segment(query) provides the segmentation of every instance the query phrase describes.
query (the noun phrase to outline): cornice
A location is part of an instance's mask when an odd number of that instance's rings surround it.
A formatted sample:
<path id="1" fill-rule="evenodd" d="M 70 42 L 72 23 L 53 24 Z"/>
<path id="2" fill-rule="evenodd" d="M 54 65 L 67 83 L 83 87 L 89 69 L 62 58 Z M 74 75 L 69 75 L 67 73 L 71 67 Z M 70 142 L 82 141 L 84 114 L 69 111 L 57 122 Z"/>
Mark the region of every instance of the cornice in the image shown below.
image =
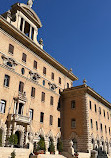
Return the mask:
<path id="1" fill-rule="evenodd" d="M 9 34 L 14 38 L 17 40 L 32 51 L 40 57 L 46 61 L 54 67 L 61 72 L 66 76 L 72 80 L 73 81 L 78 80 L 78 79 L 73 73 L 68 70 L 56 60 L 52 57 L 46 52 L 38 46 L 30 39 L 24 34 L 8 22 L 7 22 L 5 18 L 0 15 L 0 28 L 7 32 Z"/>
<path id="2" fill-rule="evenodd" d="M 100 102 L 105 105 L 109 108 L 111 109 L 111 103 L 109 102 L 95 91 L 90 87 L 85 85 L 82 85 L 74 87 L 67 89 L 65 89 L 62 93 L 63 96 L 68 94 L 69 92 L 69 94 L 72 93 L 73 94 L 74 93 L 83 91 L 83 92 L 88 94 L 95 98 L 96 99 Z"/>

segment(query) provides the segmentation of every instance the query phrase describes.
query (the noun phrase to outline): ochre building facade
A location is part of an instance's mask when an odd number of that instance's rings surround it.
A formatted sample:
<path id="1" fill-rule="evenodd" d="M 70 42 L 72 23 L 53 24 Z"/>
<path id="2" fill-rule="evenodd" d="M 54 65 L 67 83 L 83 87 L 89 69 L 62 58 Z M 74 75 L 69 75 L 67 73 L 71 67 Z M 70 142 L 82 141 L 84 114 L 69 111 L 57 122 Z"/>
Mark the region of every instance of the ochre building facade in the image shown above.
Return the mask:
<path id="1" fill-rule="evenodd" d="M 10 10 L 0 16 L 0 37 L 1 41 L 0 48 L 0 115 L 0 133 L 2 136 L 0 140 L 0 146 L 6 146 L 7 138 L 14 134 L 18 135 L 19 141 L 19 147 L 26 147 L 28 145 L 33 148 L 33 144 L 38 142 L 41 136 L 44 137 L 46 148 L 46 155 L 48 152 L 50 139 L 53 139 L 55 149 L 55 153 L 58 153 L 57 146 L 58 139 L 61 138 L 63 142 L 63 148 L 64 152 L 69 152 L 69 149 L 84 153 L 90 153 L 91 151 L 100 149 L 110 155 L 111 137 L 110 131 L 111 125 L 111 104 L 84 83 L 82 86 L 72 87 L 74 81 L 79 79 L 73 74 L 71 69 L 68 70 L 46 52 L 43 50 L 43 39 L 37 40 L 38 31 L 42 26 L 40 19 L 32 9 L 29 3 L 26 5 L 21 3 L 17 3 L 12 6 Z"/>

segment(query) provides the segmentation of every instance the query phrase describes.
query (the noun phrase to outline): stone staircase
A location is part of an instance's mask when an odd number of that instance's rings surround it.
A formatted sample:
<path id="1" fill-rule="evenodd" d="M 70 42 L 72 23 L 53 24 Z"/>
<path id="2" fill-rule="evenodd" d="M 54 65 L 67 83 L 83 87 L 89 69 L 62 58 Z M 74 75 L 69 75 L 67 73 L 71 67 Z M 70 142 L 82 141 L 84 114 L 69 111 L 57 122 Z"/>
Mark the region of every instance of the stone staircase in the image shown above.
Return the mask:
<path id="1" fill-rule="evenodd" d="M 15 148 L 1 147 L 0 148 L 0 158 L 11 158 L 11 154 L 15 149 L 16 157 L 17 158 L 29 158 L 30 150 L 29 149 Z"/>
<path id="2" fill-rule="evenodd" d="M 41 154 L 36 157 L 38 158 L 67 158 L 63 156 L 58 154 L 56 155 L 50 154 L 52 155 Z"/>

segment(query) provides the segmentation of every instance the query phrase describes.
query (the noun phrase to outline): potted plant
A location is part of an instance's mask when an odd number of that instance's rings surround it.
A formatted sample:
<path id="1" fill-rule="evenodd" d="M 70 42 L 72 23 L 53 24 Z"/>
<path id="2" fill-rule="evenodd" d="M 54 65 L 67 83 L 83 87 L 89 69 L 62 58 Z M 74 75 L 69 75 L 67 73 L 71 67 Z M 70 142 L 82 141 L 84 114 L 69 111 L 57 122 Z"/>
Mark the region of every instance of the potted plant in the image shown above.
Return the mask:
<path id="1" fill-rule="evenodd" d="M 75 158 L 78 158 L 79 155 L 76 151 L 74 154 Z"/>
<path id="2" fill-rule="evenodd" d="M 57 148 L 59 152 L 60 155 L 63 150 L 63 144 L 61 140 L 62 139 L 59 139 L 57 144 Z"/>
<path id="3" fill-rule="evenodd" d="M 35 145 L 34 154 L 36 155 L 40 154 L 44 154 L 46 150 L 45 142 L 43 137 L 41 137 L 39 142 L 38 142 L 36 147 Z"/>
<path id="4" fill-rule="evenodd" d="M 16 155 L 14 150 L 11 154 L 11 158 L 15 158 Z"/>
<path id="5" fill-rule="evenodd" d="M 50 140 L 49 148 L 50 154 L 54 154 L 55 150 L 55 146 L 54 145 L 53 140 Z"/>
<path id="6" fill-rule="evenodd" d="M 11 135 L 8 139 L 9 144 L 11 144 L 13 148 L 13 145 L 17 145 L 18 141 L 17 135 L 15 134 Z"/>

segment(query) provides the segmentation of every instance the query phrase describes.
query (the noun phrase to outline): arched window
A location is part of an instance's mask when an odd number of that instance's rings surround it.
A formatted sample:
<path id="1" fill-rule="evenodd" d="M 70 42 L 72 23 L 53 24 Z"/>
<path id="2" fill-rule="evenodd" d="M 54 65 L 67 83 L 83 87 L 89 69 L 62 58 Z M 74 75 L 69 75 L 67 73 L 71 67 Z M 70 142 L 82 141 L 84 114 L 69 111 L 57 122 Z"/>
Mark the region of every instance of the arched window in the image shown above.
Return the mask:
<path id="1" fill-rule="evenodd" d="M 73 147 L 75 152 L 77 152 L 77 140 L 75 138 L 71 141 L 73 142 L 73 146 L 71 147 Z"/>

